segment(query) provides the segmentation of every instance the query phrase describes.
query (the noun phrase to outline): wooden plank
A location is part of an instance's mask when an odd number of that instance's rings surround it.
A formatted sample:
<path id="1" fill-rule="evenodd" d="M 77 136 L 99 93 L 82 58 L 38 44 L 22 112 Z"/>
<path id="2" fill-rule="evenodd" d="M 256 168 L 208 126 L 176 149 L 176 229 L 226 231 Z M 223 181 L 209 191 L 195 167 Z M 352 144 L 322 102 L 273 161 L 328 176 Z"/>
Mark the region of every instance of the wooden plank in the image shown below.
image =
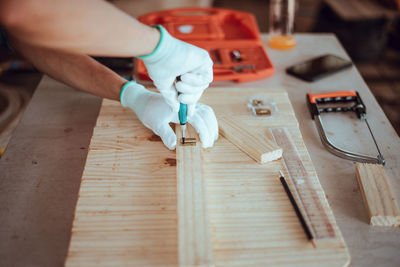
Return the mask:
<path id="1" fill-rule="evenodd" d="M 263 266 L 292 265 L 317 266 L 322 262 L 327 266 L 342 266 L 349 263 L 349 255 L 301 136 L 297 121 L 286 92 L 280 89 L 240 88 L 230 87 L 226 88 L 210 88 L 203 96 L 201 102 L 211 105 L 218 116 L 229 113 L 246 122 L 249 131 L 257 130 L 265 132 L 272 127 L 287 127 L 317 195 L 337 235 L 330 245 L 315 248 L 307 239 L 296 215 L 279 181 L 279 170 L 285 170 L 282 159 L 260 165 L 221 135 L 212 149 L 202 150 L 204 178 L 207 194 L 208 219 L 213 251 L 214 266 Z M 179 262 L 178 245 L 177 171 L 176 153 L 165 148 L 159 138 L 142 125 L 131 110 L 122 108 L 119 102 L 104 100 L 92 138 L 81 186 L 72 231 L 71 241 L 66 262 L 66 266 L 177 266 Z M 248 98 L 255 95 L 270 96 L 276 103 L 279 113 L 276 117 L 256 117 L 247 108 Z"/>
<path id="2" fill-rule="evenodd" d="M 376 226 L 400 226 L 400 212 L 386 175 L 383 165 L 356 163 L 356 170 L 357 178 L 364 203 L 366 207 L 370 221 L 370 224 Z"/>
<path id="3" fill-rule="evenodd" d="M 223 116 L 218 118 L 219 129 L 221 134 L 235 145 L 245 153 L 251 157 L 259 163 L 264 163 L 276 160 L 282 157 L 282 149 L 276 145 L 274 141 L 268 138 L 266 134 L 255 130 L 251 131 L 247 130 L 248 127 L 242 122 L 237 119 L 231 117 Z"/>
<path id="4" fill-rule="evenodd" d="M 188 266 L 213 266 L 213 257 L 208 215 L 207 206 L 207 197 L 205 179 L 203 172 L 203 162 L 201 152 L 201 145 L 199 141 L 194 144 L 181 144 L 179 141 L 182 137 L 181 127 L 176 126 L 176 133 L 178 141 L 176 149 L 177 169 L 177 203 L 178 225 L 178 251 L 179 265 L 183 267 Z M 197 135 L 194 129 L 188 124 L 187 131 L 187 138 L 196 138 Z"/>

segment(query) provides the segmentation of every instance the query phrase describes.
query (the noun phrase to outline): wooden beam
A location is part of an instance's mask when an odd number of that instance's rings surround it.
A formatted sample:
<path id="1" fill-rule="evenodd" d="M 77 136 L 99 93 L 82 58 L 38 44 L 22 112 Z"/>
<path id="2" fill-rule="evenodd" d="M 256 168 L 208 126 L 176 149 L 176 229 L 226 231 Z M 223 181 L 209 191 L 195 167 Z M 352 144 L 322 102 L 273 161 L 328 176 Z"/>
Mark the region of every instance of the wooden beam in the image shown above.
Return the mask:
<path id="1" fill-rule="evenodd" d="M 363 199 L 365 205 L 370 219 L 370 224 L 376 226 L 400 226 L 400 214 L 399 209 L 392 191 L 388 182 L 384 168 L 382 165 L 372 164 L 366 164 L 356 163 L 356 170 L 357 178 Z"/>
<path id="2" fill-rule="evenodd" d="M 246 128 L 241 122 L 237 122 L 233 119 L 227 116 L 223 116 L 218 118 L 220 133 L 231 142 L 248 155 L 256 161 L 260 163 L 264 163 L 276 160 L 282 157 L 282 149 L 276 145 L 276 143 L 267 137 L 267 135 L 262 133 L 259 131 L 251 131 Z"/>
<path id="3" fill-rule="evenodd" d="M 178 227 L 178 257 L 180 266 L 213 266 L 213 257 L 208 215 L 207 207 L 206 184 L 203 173 L 203 162 L 200 142 L 193 143 L 185 145 L 181 144 L 181 129 L 178 125 L 176 128 L 177 142 L 176 150 L 177 166 L 177 197 Z M 187 137 L 192 138 L 198 136 L 193 128 L 188 124 L 187 131 Z"/>

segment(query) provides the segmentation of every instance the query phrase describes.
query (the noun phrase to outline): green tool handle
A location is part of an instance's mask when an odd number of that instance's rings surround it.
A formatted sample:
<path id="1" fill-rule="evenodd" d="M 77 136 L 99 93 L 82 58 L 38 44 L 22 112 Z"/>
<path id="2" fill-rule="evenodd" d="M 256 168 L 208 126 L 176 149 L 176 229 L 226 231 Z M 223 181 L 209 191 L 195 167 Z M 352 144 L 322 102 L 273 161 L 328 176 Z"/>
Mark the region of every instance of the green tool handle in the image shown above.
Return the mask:
<path id="1" fill-rule="evenodd" d="M 181 125 L 185 125 L 187 122 L 187 104 L 180 103 L 180 106 L 178 114 L 179 116 L 179 120 Z"/>
<path id="2" fill-rule="evenodd" d="M 180 103 L 180 106 L 178 114 L 179 116 L 180 125 L 185 125 L 187 122 L 187 104 Z M 176 82 L 181 80 L 181 79 L 179 75 L 176 79 Z M 182 93 L 178 92 L 178 96 Z"/>

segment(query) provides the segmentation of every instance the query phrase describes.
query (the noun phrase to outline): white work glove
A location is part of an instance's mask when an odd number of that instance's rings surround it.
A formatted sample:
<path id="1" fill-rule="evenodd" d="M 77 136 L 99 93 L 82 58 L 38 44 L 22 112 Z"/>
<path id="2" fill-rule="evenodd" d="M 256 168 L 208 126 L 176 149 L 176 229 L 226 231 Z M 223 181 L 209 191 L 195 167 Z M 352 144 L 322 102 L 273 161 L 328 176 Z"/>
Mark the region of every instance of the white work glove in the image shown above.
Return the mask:
<path id="1" fill-rule="evenodd" d="M 140 120 L 145 126 L 153 131 L 156 135 L 160 136 L 164 144 L 172 151 L 176 146 L 177 139 L 175 134 L 169 124 L 171 122 L 179 124 L 178 112 L 173 112 L 162 96 L 158 93 L 151 92 L 141 85 L 132 81 L 125 84 L 121 90 L 120 99 L 122 106 L 131 108 Z M 195 129 L 198 132 L 203 148 L 213 147 L 214 142 L 218 137 L 218 126 L 216 118 L 212 108 L 204 104 L 198 103 L 194 114 L 190 117 L 188 117 L 188 121 Z"/>
<path id="2" fill-rule="evenodd" d="M 148 73 L 154 84 L 163 96 L 168 104 L 176 114 L 179 110 L 179 104 L 180 102 L 188 105 L 188 116 L 193 116 L 195 105 L 200 98 L 203 92 L 213 80 L 213 63 L 207 51 L 195 46 L 172 37 L 162 26 L 158 25 L 156 26 L 160 31 L 161 35 L 160 40 L 155 50 L 151 53 L 147 55 L 137 57 L 142 59 L 147 69 Z M 174 83 L 178 76 L 180 80 Z M 179 97 L 177 91 L 180 93 Z"/>

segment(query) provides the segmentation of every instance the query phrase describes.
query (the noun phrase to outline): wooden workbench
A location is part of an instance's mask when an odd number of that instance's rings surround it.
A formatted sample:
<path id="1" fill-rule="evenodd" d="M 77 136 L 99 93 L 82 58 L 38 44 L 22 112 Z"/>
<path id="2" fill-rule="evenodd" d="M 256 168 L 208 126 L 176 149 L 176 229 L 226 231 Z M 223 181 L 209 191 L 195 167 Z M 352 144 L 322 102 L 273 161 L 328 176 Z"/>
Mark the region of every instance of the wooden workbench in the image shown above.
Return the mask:
<path id="1" fill-rule="evenodd" d="M 100 104 L 100 99 L 67 87 L 46 77 L 39 86 L 0 163 L 0 266 L 62 266 L 68 249 L 72 221 L 88 146 Z M 344 57 L 348 57 L 335 37 L 331 35 L 297 35 L 298 46 L 294 50 L 282 52 L 266 48 L 276 70 L 274 76 L 267 79 L 238 85 L 226 82 L 216 83 L 211 87 L 230 86 L 261 88 L 277 86 L 285 88 L 288 92 L 305 142 L 327 197 L 350 252 L 352 259 L 352 266 L 396 266 L 400 260 L 400 228 L 374 228 L 369 226 L 366 211 L 357 184 L 354 164 L 330 154 L 321 144 L 314 124 L 309 115 L 305 100 L 305 92 L 323 92 L 333 90 L 355 89 L 359 91 L 367 107 L 368 112 L 367 116 L 387 162 L 386 171 L 396 197 L 400 200 L 400 143 L 399 138 L 393 129 L 356 69 L 352 68 L 312 84 L 305 83 L 286 75 L 284 71 L 285 67 L 314 56 L 326 53 L 331 53 Z M 375 153 L 371 142 L 364 128 L 347 115 L 327 117 L 328 134 L 334 141 L 353 150 Z"/>

